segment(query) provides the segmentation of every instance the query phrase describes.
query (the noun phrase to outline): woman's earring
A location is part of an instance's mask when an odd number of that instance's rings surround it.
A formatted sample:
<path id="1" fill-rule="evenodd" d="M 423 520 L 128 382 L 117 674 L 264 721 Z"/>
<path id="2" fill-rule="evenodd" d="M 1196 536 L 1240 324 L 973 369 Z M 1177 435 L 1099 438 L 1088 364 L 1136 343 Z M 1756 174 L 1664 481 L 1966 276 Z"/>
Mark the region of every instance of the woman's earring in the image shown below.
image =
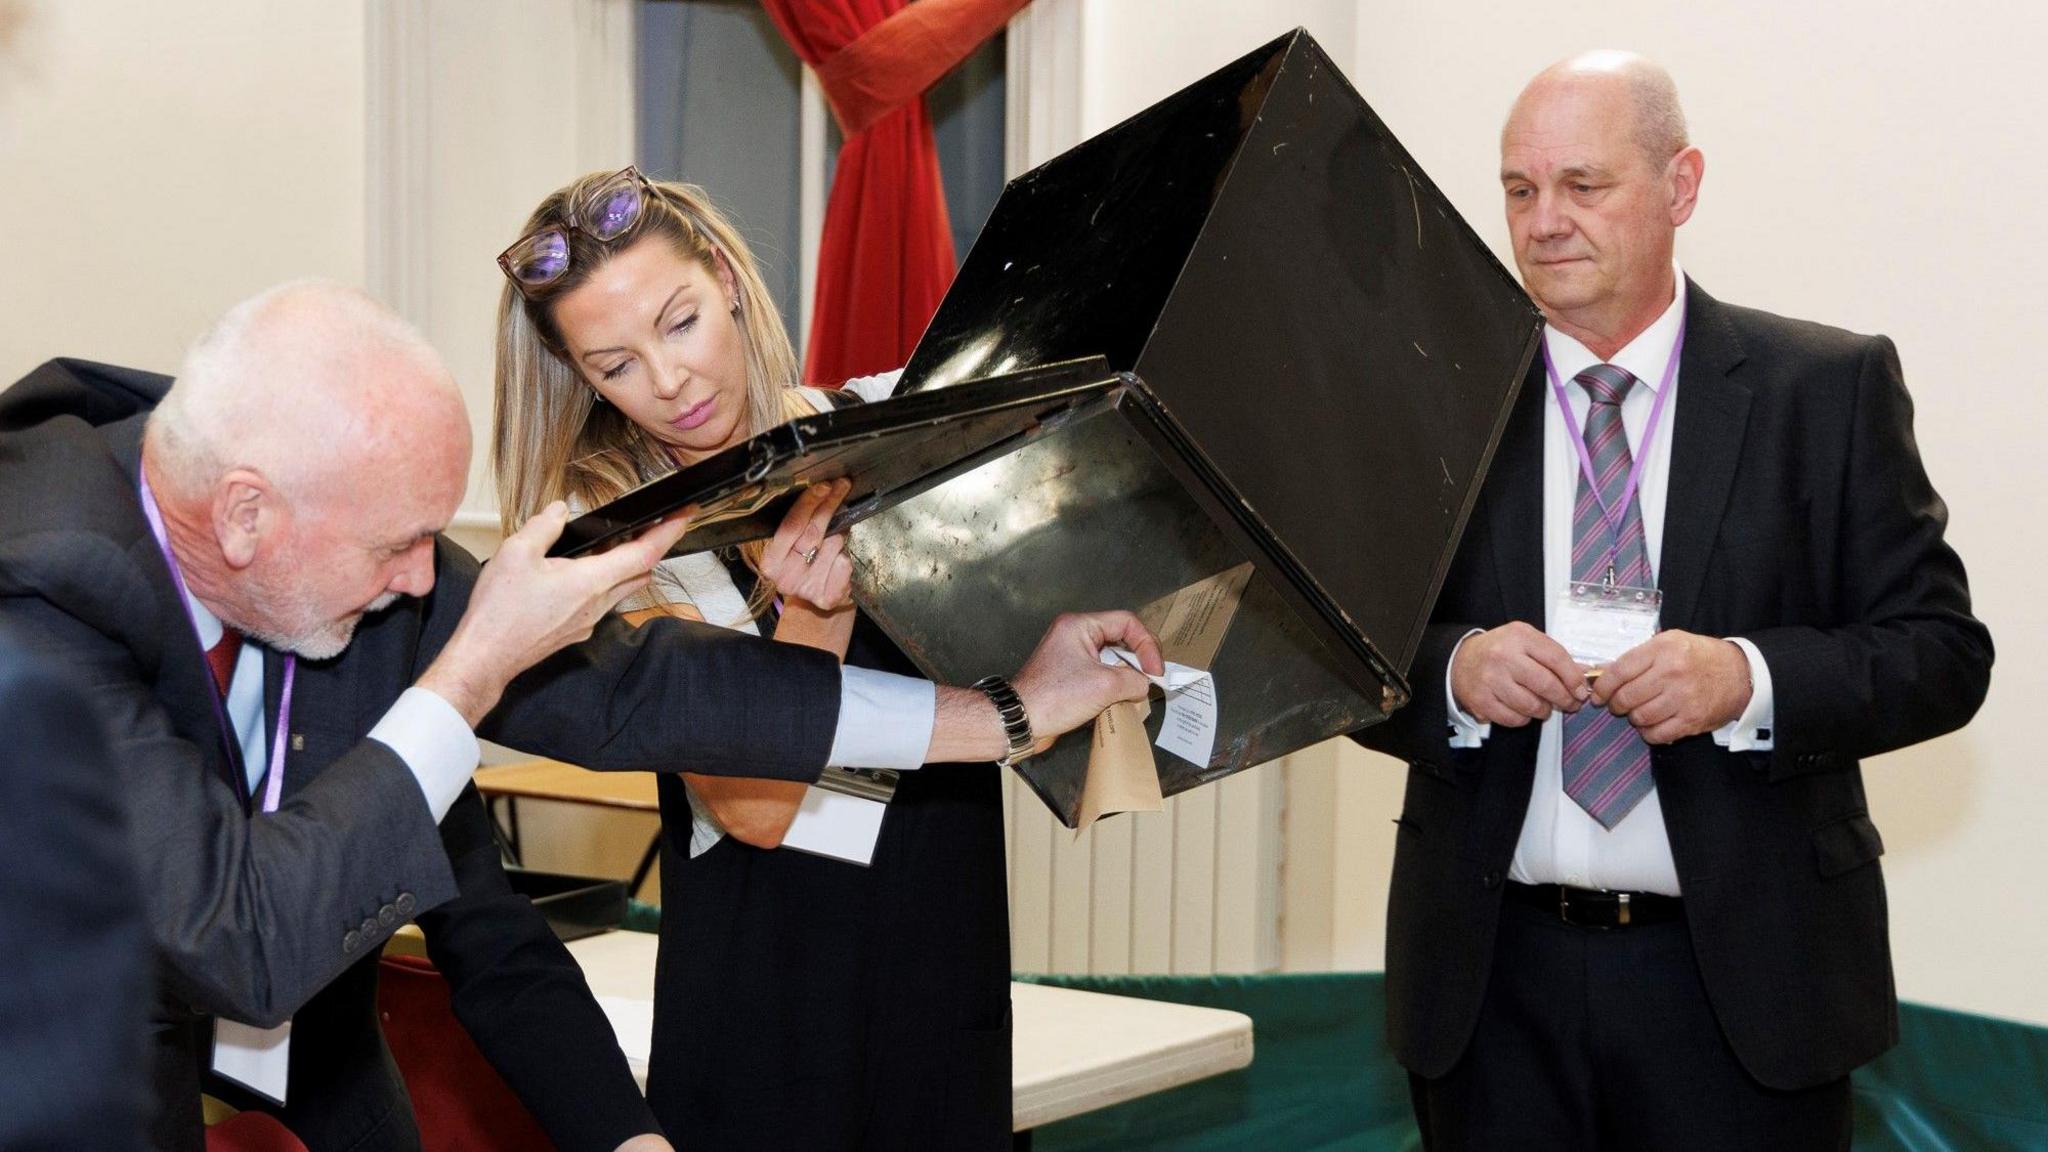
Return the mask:
<path id="1" fill-rule="evenodd" d="M 740 308 L 740 301 L 736 296 L 729 302 L 729 310 L 736 315 Z"/>
<path id="2" fill-rule="evenodd" d="M 594 387 L 591 388 L 594 406 L 600 406 L 604 405 L 608 402 L 602 393 Z"/>

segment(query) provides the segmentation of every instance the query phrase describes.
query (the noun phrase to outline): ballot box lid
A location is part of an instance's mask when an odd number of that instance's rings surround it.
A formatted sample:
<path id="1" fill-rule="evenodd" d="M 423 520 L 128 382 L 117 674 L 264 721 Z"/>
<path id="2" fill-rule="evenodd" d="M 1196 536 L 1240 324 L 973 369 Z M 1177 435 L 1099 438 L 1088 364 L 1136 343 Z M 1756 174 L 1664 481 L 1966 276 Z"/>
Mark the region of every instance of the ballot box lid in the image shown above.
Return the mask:
<path id="1" fill-rule="evenodd" d="M 836 408 L 790 420 L 698 462 L 647 481 L 569 522 L 547 555 L 571 558 L 609 547 L 684 509 L 693 509 L 690 530 L 671 550 L 672 556 L 712 550 L 771 536 L 805 487 L 845 479 L 850 487 L 829 527 L 835 534 L 1005 453 L 1012 452 L 1111 399 L 1126 384 L 1097 358 L 1041 366 L 969 382 L 958 388 L 898 396 L 872 403 Z"/>
<path id="2" fill-rule="evenodd" d="M 1505 269 L 1306 31 L 1295 30 L 1009 183 L 907 367 L 899 389 L 913 393 L 1033 365 L 1097 355 L 1140 378 L 1221 497 L 1280 560 L 1264 567 L 1305 615 L 1318 608 L 1405 673 L 1540 333 L 1542 318 Z"/>

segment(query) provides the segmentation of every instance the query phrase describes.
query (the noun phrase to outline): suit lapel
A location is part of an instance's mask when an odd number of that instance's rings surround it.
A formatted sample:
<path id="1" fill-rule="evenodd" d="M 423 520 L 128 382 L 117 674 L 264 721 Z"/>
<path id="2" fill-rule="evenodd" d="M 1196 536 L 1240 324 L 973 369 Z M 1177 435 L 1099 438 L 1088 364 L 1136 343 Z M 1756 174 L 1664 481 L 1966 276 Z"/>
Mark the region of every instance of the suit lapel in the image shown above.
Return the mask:
<path id="1" fill-rule="evenodd" d="M 1485 489 L 1488 527 L 1501 588 L 1504 621 L 1520 620 L 1541 628 L 1545 620 L 1542 598 L 1544 405 L 1549 395 L 1540 351 L 1529 369 L 1491 467 Z"/>
<path id="2" fill-rule="evenodd" d="M 1659 570 L 1659 585 L 1664 593 L 1662 621 L 1665 628 L 1691 630 L 1707 563 L 1724 514 L 1744 442 L 1750 391 L 1730 378 L 1744 358 L 1743 349 L 1722 307 L 1688 279 L 1686 331 L 1674 418 L 1672 450 Z"/>
<path id="3" fill-rule="evenodd" d="M 207 762 L 239 797 L 247 798 L 247 787 L 239 750 L 222 732 L 222 714 L 214 708 L 218 691 L 181 595 L 140 506 L 139 470 L 143 417 L 137 416 L 100 429 L 111 457 L 134 496 L 135 513 L 129 550 L 148 582 L 155 601 L 156 633 L 160 638 L 158 678 L 168 689 L 158 694 L 181 734 L 201 751 Z"/>

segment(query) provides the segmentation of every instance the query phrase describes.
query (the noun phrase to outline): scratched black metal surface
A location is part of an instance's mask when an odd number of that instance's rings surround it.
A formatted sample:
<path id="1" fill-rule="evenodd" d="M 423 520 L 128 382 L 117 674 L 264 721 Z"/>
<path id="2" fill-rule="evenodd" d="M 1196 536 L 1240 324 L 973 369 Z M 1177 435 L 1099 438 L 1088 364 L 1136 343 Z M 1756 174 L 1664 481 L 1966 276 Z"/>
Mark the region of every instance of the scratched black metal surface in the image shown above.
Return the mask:
<path id="1" fill-rule="evenodd" d="M 1161 420 L 1123 404 L 867 521 L 853 536 L 859 599 L 931 675 L 956 683 L 1016 667 L 1056 611 L 1141 604 L 1250 558 L 1258 571 L 1214 668 L 1221 710 L 1216 755 L 1199 767 L 1159 752 L 1163 788 L 1169 795 L 1379 719 L 1410 690 L 1402 678 L 1541 328 L 1535 308 L 1311 37 L 1299 31 L 1269 44 L 1009 184 L 905 372 L 906 391 L 1092 354 L 1139 377 Z M 1022 775 L 1071 824 L 1087 755 L 1085 732 L 1026 765 Z"/>

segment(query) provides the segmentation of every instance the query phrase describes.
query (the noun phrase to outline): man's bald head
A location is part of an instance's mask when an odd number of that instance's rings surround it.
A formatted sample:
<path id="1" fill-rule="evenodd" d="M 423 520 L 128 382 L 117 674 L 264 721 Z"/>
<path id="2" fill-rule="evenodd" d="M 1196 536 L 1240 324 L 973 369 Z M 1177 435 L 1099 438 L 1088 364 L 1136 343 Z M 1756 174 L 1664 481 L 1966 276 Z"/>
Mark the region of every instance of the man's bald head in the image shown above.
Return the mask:
<path id="1" fill-rule="evenodd" d="M 1552 323 L 1603 357 L 1611 356 L 1665 310 L 1676 292 L 1672 266 L 1675 232 L 1692 214 L 1704 170 L 1704 158 L 1690 143 L 1674 83 L 1661 66 L 1631 52 L 1599 51 L 1582 53 L 1543 70 L 1526 86 L 1510 112 L 1501 135 L 1501 174 L 1508 224 L 1524 285 Z"/>
<path id="2" fill-rule="evenodd" d="M 439 357 L 413 328 L 359 290 L 331 282 L 301 281 L 274 288 L 232 308 L 189 352 L 178 379 L 151 416 L 144 443 L 144 467 L 190 591 L 229 625 L 278 649 L 324 659 L 345 648 L 359 620 L 403 595 L 424 596 L 435 581 L 435 536 L 452 518 L 466 486 L 471 434 L 462 399 Z"/>
<path id="3" fill-rule="evenodd" d="M 202 491 L 235 466 L 252 468 L 295 499 L 309 497 L 331 482 L 345 478 L 356 493 L 379 476 L 402 482 L 421 467 L 468 461 L 470 430 L 460 394 L 438 356 L 415 329 L 366 294 L 337 282 L 306 280 L 277 286 L 235 306 L 189 350 L 176 382 L 150 421 L 151 444 L 170 484 L 186 492 Z"/>
<path id="4" fill-rule="evenodd" d="M 1503 136 L 1513 127 L 1517 115 L 1534 101 L 1552 99 L 1572 89 L 1583 95 L 1611 95 L 1615 108 L 1625 110 L 1631 121 L 1630 132 L 1650 164 L 1661 165 L 1690 145 L 1688 129 L 1675 81 L 1661 65 L 1633 52 L 1603 49 L 1584 52 L 1555 63 L 1531 80 L 1511 110 Z"/>

